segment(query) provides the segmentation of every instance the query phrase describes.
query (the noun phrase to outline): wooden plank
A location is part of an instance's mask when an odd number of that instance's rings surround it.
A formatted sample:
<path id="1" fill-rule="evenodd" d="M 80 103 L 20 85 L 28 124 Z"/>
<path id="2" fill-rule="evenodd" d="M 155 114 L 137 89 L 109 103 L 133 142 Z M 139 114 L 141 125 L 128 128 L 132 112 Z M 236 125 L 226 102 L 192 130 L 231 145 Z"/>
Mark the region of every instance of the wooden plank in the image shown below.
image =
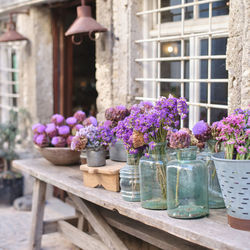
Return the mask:
<path id="1" fill-rule="evenodd" d="M 109 248 L 104 245 L 104 243 L 91 236 L 86 233 L 82 232 L 70 224 L 64 221 L 59 221 L 58 224 L 58 230 L 70 241 L 77 246 L 83 249 L 90 250 L 109 250 Z"/>
<path id="2" fill-rule="evenodd" d="M 144 223 L 155 228 L 162 230 L 178 237 L 202 246 L 213 249 L 226 249 L 237 250 L 250 249 L 250 232 L 241 231 L 232 228 L 227 224 L 226 209 L 211 209 L 208 217 L 192 220 L 179 220 L 168 217 L 166 211 L 155 211 L 143 209 L 139 203 L 135 202 L 128 202 L 124 201 L 119 193 L 113 192 L 98 188 L 89 188 L 82 185 L 82 173 L 79 168 L 79 166 L 73 167 L 60 167 L 60 171 L 58 167 L 54 166 L 44 159 L 35 159 L 17 160 L 12 163 L 14 167 L 31 175 L 69 192 L 84 199 L 110 210 L 116 210 L 121 214 L 130 218 Z"/>
<path id="3" fill-rule="evenodd" d="M 36 250 L 40 250 L 41 246 L 41 241 L 43 230 L 43 223 L 44 207 L 45 203 L 46 187 L 46 183 L 37 179 L 36 179 L 34 183 L 33 193 L 32 210 L 32 219 L 30 236 L 29 245 L 29 249 Z"/>
<path id="4" fill-rule="evenodd" d="M 68 193 L 70 197 L 75 204 L 78 209 L 85 217 L 99 236 L 100 236 L 102 240 L 106 245 L 109 249 L 118 250 L 127 250 L 127 248 L 124 244 L 118 237 L 112 229 L 107 223 L 105 220 L 96 209 L 93 204 L 92 204 L 88 202 L 84 201 L 78 197 L 69 193 Z"/>
<path id="5" fill-rule="evenodd" d="M 98 209 L 109 225 L 135 237 L 136 237 L 157 247 L 162 249 L 177 250 L 182 249 L 180 250 L 203 249 L 208 249 L 206 248 L 197 246 L 187 241 L 185 241 L 177 237 L 171 235 L 165 232 L 155 228 L 146 225 L 142 223 L 128 218 L 119 214 L 119 213 L 108 210 L 103 208 Z"/>

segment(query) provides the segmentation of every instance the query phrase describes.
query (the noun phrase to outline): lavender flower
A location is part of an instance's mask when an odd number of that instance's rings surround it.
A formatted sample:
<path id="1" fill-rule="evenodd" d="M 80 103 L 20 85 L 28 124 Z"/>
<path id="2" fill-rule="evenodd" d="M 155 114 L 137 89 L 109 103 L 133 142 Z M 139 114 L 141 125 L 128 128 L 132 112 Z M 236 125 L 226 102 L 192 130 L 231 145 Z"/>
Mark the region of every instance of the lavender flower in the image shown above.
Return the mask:
<path id="1" fill-rule="evenodd" d="M 58 132 L 56 127 L 54 123 L 50 123 L 46 125 L 46 127 L 45 131 L 47 135 L 51 138 L 58 135 Z"/>
<path id="2" fill-rule="evenodd" d="M 91 125 L 96 126 L 98 125 L 96 118 L 92 116 L 89 117 L 83 121 L 83 126 L 87 126 Z"/>
<path id="3" fill-rule="evenodd" d="M 32 127 L 32 129 L 33 133 L 37 133 L 40 134 L 44 133 L 46 128 L 43 124 L 37 123 L 38 124 L 34 124 Z"/>
<path id="4" fill-rule="evenodd" d="M 66 138 L 70 133 L 70 129 L 69 126 L 66 125 L 58 127 L 58 134 L 61 136 Z"/>
<path id="5" fill-rule="evenodd" d="M 44 134 L 40 134 L 36 137 L 35 142 L 39 147 L 47 147 L 49 145 L 49 141 L 46 135 Z"/>
<path id="6" fill-rule="evenodd" d="M 66 145 L 66 139 L 64 137 L 60 136 L 55 136 L 57 137 L 53 137 L 51 141 L 51 144 L 56 147 L 65 147 Z"/>
<path id="7" fill-rule="evenodd" d="M 74 117 L 68 117 L 66 120 L 66 124 L 70 127 L 72 128 L 73 127 L 77 124 L 77 119 Z"/>
<path id="8" fill-rule="evenodd" d="M 80 110 L 74 113 L 74 117 L 76 118 L 79 123 L 81 123 L 86 119 L 86 115 L 85 112 L 84 112 Z"/>
<path id="9" fill-rule="evenodd" d="M 64 123 L 64 117 L 62 115 L 58 114 L 54 114 L 51 119 L 51 122 L 55 124 L 57 126 L 62 126 Z"/>
<path id="10" fill-rule="evenodd" d="M 173 148 L 177 149 L 178 148 L 185 148 L 190 146 L 190 142 L 191 142 L 190 136 L 187 132 L 183 131 L 178 131 L 176 132 L 171 134 L 170 137 L 170 147 Z"/>

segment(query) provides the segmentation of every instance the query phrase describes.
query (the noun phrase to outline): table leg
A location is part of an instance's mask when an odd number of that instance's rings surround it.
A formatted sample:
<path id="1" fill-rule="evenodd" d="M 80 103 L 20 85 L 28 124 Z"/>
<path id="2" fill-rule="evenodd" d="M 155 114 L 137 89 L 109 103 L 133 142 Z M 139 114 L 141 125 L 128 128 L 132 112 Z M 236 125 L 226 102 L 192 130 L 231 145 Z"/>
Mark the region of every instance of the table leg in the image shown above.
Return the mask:
<path id="1" fill-rule="evenodd" d="M 29 244 L 29 249 L 32 250 L 40 250 L 41 246 L 41 242 L 43 231 L 43 223 L 44 207 L 45 203 L 46 187 L 46 183 L 37 179 L 36 178 L 34 185 L 33 191 L 32 210 L 32 220 Z"/>

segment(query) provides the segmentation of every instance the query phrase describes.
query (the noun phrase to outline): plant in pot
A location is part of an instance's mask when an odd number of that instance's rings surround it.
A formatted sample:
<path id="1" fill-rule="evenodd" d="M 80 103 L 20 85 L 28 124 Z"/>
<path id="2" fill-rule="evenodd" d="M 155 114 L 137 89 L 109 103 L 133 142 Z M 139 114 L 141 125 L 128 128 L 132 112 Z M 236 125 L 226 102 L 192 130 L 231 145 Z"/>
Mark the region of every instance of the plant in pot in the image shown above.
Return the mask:
<path id="1" fill-rule="evenodd" d="M 42 155 L 42 156 L 55 165 L 61 166 L 68 165 L 73 165 L 79 163 L 80 159 L 80 152 L 72 151 L 70 148 L 71 142 L 73 137 L 80 129 L 84 127 L 83 123 L 90 123 L 92 120 L 86 117 L 85 113 L 82 111 L 77 111 L 73 116 L 66 119 L 60 114 L 54 114 L 51 118 L 51 122 L 45 125 L 40 123 L 38 123 L 32 126 L 33 134 L 34 132 L 33 141 L 39 151 Z M 95 122 L 95 118 L 93 118 L 93 122 Z"/>
<path id="2" fill-rule="evenodd" d="M 11 162 L 18 157 L 16 153 L 16 140 L 18 133 L 18 120 L 17 113 L 11 110 L 10 115 L 8 122 L 0 124 L 0 157 L 2 158 L 4 165 L 3 171 L 0 175 L 0 201 L 7 204 L 12 204 L 17 197 L 22 196 L 23 188 L 23 179 L 22 175 L 11 170 Z"/>
<path id="3" fill-rule="evenodd" d="M 128 116 L 130 112 L 129 111 L 125 106 L 121 105 L 118 106 L 109 108 L 105 111 L 105 118 L 108 120 L 104 123 L 109 123 L 110 128 L 112 128 L 113 136 L 112 142 L 110 143 L 109 152 L 110 159 L 114 161 L 125 162 L 126 162 L 127 158 L 127 155 L 126 150 L 121 140 L 116 137 L 115 129 L 114 129 L 118 124 L 118 122 L 123 120 Z"/>
<path id="4" fill-rule="evenodd" d="M 166 151 L 167 141 L 166 139 L 170 129 L 179 127 L 180 119 L 184 119 L 187 115 L 188 110 L 185 98 L 176 98 L 169 94 L 169 98 L 161 97 L 154 106 L 146 110 L 146 112 L 138 112 L 137 118 L 133 130 L 144 138 L 144 143 L 149 145 L 149 151 L 145 156 L 140 159 L 139 167 L 140 175 L 141 204 L 143 208 L 152 209 L 167 209 L 166 173 L 167 154 Z"/>
<path id="5" fill-rule="evenodd" d="M 81 128 L 76 134 L 73 138 L 71 144 L 71 148 L 72 150 L 81 151 L 86 149 L 87 161 L 87 165 L 90 167 L 100 167 L 106 165 L 106 153 L 107 155 L 106 149 L 110 140 L 113 138 L 109 134 L 110 128 L 105 126 L 95 126 L 91 124 L 91 125 Z"/>
<path id="6" fill-rule="evenodd" d="M 143 138 L 143 134 L 135 133 L 133 128 L 134 128 L 136 121 L 139 115 L 147 110 L 152 107 L 151 103 L 142 102 L 138 105 L 133 105 L 131 108 L 130 115 L 123 120 L 119 121 L 117 126 L 114 128 L 115 134 L 116 132 L 116 137 L 122 141 L 127 152 L 127 162 L 125 166 L 120 170 L 120 182 L 122 198 L 127 201 L 131 201 L 132 202 L 136 201 L 140 201 L 140 189 L 139 166 L 139 161 L 145 149 L 146 145 Z"/>
<path id="7" fill-rule="evenodd" d="M 228 216 L 228 222 L 231 227 L 238 229 L 250 231 L 250 109 L 245 110 L 237 109 L 234 113 L 224 118 L 220 122 L 220 128 L 221 130 L 217 139 L 224 142 L 224 153 L 219 153 L 212 156 L 214 161 L 220 185 L 227 210 Z"/>

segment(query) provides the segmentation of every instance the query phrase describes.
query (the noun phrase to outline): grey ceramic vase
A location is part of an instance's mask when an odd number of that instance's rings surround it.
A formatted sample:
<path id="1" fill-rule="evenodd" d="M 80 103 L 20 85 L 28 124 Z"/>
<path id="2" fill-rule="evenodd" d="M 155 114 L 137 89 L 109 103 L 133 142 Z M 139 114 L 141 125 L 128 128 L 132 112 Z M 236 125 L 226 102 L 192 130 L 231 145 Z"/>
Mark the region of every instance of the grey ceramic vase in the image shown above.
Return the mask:
<path id="1" fill-rule="evenodd" d="M 115 144 L 110 146 L 109 152 L 110 158 L 111 160 L 121 162 L 127 162 L 127 153 L 122 141 L 121 140 L 117 140 Z"/>
<path id="2" fill-rule="evenodd" d="M 224 158 L 224 154 L 222 151 L 221 153 L 215 154 L 211 157 L 214 161 L 221 189 L 227 210 L 228 216 L 228 222 L 231 227 L 238 229 L 250 231 L 250 160 L 230 160 Z"/>
<path id="3" fill-rule="evenodd" d="M 87 149 L 86 151 L 87 159 L 87 163 L 88 167 L 98 167 L 105 166 L 106 164 L 106 150 L 105 150 L 102 148 L 98 150 L 91 149 Z"/>

